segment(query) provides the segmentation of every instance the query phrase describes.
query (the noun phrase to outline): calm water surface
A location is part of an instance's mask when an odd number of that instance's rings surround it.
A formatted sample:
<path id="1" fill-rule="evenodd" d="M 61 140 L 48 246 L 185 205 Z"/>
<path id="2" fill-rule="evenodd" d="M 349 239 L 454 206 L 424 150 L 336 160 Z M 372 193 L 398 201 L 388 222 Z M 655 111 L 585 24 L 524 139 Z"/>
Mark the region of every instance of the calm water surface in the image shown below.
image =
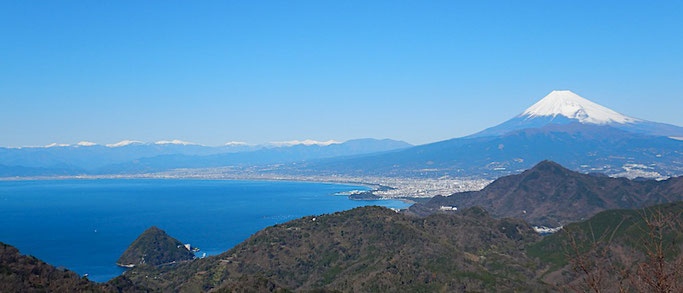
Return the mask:
<path id="1" fill-rule="evenodd" d="M 398 201 L 353 201 L 344 196 L 333 196 L 336 192 L 368 189 L 358 186 L 316 183 L 252 181 L 171 180 L 80 180 L 0 181 L 0 241 L 15 246 L 24 254 L 33 255 L 55 266 L 62 266 L 81 274 L 88 273 L 91 280 L 104 282 L 120 274 L 123 270 L 115 265 L 116 260 L 133 240 L 147 228 L 154 224 L 182 242 L 189 243 L 210 255 L 221 253 L 237 244 L 264 227 L 309 215 L 329 213 L 366 205 L 379 205 L 396 208 L 407 207 L 405 203 Z"/>

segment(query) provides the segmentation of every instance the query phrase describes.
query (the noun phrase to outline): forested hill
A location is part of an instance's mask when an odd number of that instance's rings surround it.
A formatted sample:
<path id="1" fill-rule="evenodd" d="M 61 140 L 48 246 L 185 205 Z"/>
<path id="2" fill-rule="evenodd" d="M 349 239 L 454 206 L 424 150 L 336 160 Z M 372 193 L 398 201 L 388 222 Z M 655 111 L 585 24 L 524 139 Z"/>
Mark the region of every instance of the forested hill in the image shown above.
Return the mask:
<path id="1" fill-rule="evenodd" d="M 629 180 L 625 178 L 613 178 L 602 175 L 592 175 L 575 172 L 551 161 L 542 161 L 530 169 L 518 174 L 499 178 L 480 191 L 457 193 L 446 197 L 438 196 L 428 201 L 410 206 L 409 213 L 423 216 L 440 212 L 442 206 L 465 208 L 475 206 L 481 206 L 496 217 L 511 217 L 523 219 L 532 224 L 555 227 L 589 218 L 599 212 L 610 209 L 633 209 L 656 204 L 683 200 L 683 177 L 676 177 L 661 181 L 651 180 Z"/>
<path id="2" fill-rule="evenodd" d="M 48 265 L 32 257 L 20 255 L 17 250 L 7 245 L 0 246 L 0 292 L 200 292 L 204 291 L 237 292 L 339 291 L 344 292 L 498 292 L 502 291 L 539 292 L 561 291 L 565 287 L 589 289 L 586 274 L 575 265 L 580 259 L 589 275 L 604 274 L 596 285 L 607 292 L 621 287 L 653 289 L 651 276 L 659 276 L 658 267 L 669 278 L 657 283 L 676 292 L 683 286 L 681 272 L 683 234 L 680 221 L 683 210 L 683 201 L 636 210 L 611 210 L 602 212 L 585 221 L 568 225 L 561 231 L 549 236 L 539 236 L 522 220 L 493 218 L 483 209 L 474 207 L 447 214 L 435 214 L 422 218 L 398 213 L 386 208 L 370 206 L 327 215 L 309 216 L 261 230 L 242 243 L 220 255 L 162 266 L 141 265 L 104 284 L 93 283 L 71 272 Z M 659 247 L 662 256 L 650 257 Z"/>
<path id="3" fill-rule="evenodd" d="M 146 286 L 163 290 L 198 291 L 211 289 L 239 287 L 243 280 L 257 280 L 293 290 L 309 290 L 319 288 L 349 292 L 432 292 L 441 290 L 452 291 L 533 291 L 544 287 L 534 280 L 536 263 L 524 255 L 523 246 L 527 243 L 536 241 L 539 237 L 524 221 L 509 219 L 498 220 L 492 218 L 481 208 L 472 208 L 455 215 L 436 215 L 425 218 L 420 218 L 399 214 L 389 209 L 370 206 L 328 215 L 306 217 L 262 230 L 244 242 L 222 254 L 169 267 L 142 267 L 126 272 L 124 276 Z"/>

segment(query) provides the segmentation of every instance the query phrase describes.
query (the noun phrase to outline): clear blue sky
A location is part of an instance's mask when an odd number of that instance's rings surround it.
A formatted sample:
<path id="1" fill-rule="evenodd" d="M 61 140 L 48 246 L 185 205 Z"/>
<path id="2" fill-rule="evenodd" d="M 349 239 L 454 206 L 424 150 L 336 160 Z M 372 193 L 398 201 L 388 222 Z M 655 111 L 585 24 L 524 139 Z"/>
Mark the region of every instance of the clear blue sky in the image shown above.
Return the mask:
<path id="1" fill-rule="evenodd" d="M 149 141 L 179 139 L 212 145 L 231 141 L 262 142 L 310 138 L 319 140 L 369 137 L 402 139 L 412 143 L 424 143 L 470 134 L 516 115 L 554 89 L 568 89 L 626 115 L 683 126 L 683 5 L 676 1 L 304 1 L 0 1 L 0 146 L 10 146 L 73 143 L 84 140 L 107 144 L 126 139 Z"/>

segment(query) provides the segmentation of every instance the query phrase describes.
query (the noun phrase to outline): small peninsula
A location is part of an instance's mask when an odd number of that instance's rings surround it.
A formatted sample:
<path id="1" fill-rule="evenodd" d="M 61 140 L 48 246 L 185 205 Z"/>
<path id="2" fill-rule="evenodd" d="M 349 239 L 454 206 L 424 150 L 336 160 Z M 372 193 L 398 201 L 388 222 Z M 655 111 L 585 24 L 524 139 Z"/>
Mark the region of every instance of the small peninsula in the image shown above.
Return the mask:
<path id="1" fill-rule="evenodd" d="M 178 240 L 170 236 L 164 231 L 154 226 L 152 226 L 142 233 L 128 248 L 117 261 L 117 265 L 124 267 L 132 267 L 145 264 L 154 265 L 158 265 L 194 259 L 195 257 L 193 253 L 189 247 Z"/>

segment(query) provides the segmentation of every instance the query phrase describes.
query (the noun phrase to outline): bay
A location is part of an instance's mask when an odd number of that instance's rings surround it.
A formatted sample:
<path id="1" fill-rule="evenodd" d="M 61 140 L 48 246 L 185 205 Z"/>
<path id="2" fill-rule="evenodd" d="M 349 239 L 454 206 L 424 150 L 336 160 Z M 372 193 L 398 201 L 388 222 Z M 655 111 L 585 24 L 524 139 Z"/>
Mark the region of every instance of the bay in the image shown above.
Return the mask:
<path id="1" fill-rule="evenodd" d="M 76 180 L 0 181 L 0 241 L 15 246 L 24 254 L 32 255 L 53 265 L 65 267 L 82 275 L 87 273 L 92 281 L 104 282 L 121 274 L 125 270 L 116 266 L 115 262 L 132 241 L 147 228 L 154 225 L 164 230 L 171 236 L 202 250 L 198 254 L 214 255 L 221 253 L 241 242 L 260 229 L 304 216 L 331 213 L 367 205 L 380 205 L 393 208 L 407 207 L 406 203 L 394 200 L 366 201 L 352 200 L 334 193 L 355 190 L 368 190 L 367 187 L 338 184 L 274 181 L 184 180 L 176 179 L 90 179 Z"/>

